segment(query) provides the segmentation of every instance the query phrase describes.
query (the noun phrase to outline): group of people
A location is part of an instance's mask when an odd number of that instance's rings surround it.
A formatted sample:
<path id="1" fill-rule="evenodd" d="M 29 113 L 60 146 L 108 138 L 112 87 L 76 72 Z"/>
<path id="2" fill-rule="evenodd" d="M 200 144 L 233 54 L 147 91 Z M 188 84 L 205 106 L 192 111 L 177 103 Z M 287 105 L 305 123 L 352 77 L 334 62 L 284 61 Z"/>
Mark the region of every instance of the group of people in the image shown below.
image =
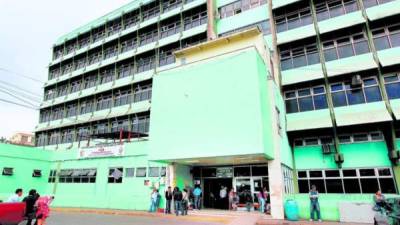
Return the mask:
<path id="1" fill-rule="evenodd" d="M 22 198 L 23 194 L 23 189 L 18 188 L 12 196 L 10 196 L 6 202 L 11 203 L 25 202 L 26 206 L 25 211 L 25 216 L 27 220 L 27 225 L 31 225 L 34 219 L 35 221 L 34 225 L 45 225 L 45 224 L 50 212 L 50 204 L 54 198 L 53 196 L 40 196 L 38 192 L 34 189 L 30 189 L 28 196 Z"/>
<path id="2" fill-rule="evenodd" d="M 185 188 L 181 191 L 179 187 L 174 187 L 173 191 L 170 185 L 165 192 L 166 206 L 165 213 L 167 214 L 171 214 L 171 207 L 173 201 L 174 207 L 174 211 L 176 216 L 183 215 L 187 215 L 188 213 L 188 209 L 191 208 L 196 209 L 200 209 L 201 207 L 201 201 L 202 191 L 200 187 L 200 186 L 196 185 L 196 186 L 193 190 L 189 188 Z"/>

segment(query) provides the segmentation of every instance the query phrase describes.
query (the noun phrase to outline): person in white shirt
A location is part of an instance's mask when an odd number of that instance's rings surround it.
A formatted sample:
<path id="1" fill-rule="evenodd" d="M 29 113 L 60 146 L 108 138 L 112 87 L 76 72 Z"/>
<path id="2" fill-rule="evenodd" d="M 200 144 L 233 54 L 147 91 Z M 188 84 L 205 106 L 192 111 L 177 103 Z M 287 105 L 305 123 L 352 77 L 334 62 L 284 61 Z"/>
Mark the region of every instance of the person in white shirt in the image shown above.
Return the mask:
<path id="1" fill-rule="evenodd" d="M 23 190 L 21 188 L 17 188 L 19 189 L 16 189 L 15 194 L 9 197 L 7 201 L 5 202 L 12 203 L 16 203 L 21 202 L 21 198 L 23 193 Z"/>
<path id="2" fill-rule="evenodd" d="M 220 207 L 221 209 L 225 209 L 227 205 L 226 204 L 226 203 L 230 204 L 226 201 L 227 197 L 227 188 L 223 186 L 221 186 L 220 195 L 219 193 L 220 197 Z"/>

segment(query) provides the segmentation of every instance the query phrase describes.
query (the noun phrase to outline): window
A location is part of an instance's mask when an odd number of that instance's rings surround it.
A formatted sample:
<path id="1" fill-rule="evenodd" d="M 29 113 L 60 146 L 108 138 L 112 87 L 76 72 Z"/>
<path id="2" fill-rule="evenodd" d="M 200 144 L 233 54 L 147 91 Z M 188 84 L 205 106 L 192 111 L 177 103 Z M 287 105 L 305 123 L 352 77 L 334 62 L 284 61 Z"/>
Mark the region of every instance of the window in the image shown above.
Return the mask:
<path id="1" fill-rule="evenodd" d="M 151 95 L 152 89 L 151 85 L 141 86 L 138 85 L 135 89 L 134 94 L 134 102 L 138 102 L 147 100 L 151 99 Z"/>
<path id="2" fill-rule="evenodd" d="M 78 128 L 78 132 L 77 141 L 86 140 L 90 139 L 89 138 L 90 131 L 90 127 L 88 126 L 83 126 Z"/>
<path id="3" fill-rule="evenodd" d="M 163 12 L 165 12 L 169 11 L 178 7 L 182 4 L 182 0 L 167 0 L 162 2 Z"/>
<path id="4" fill-rule="evenodd" d="M 327 108 L 327 103 L 325 90 L 325 86 L 315 86 L 315 87 L 290 91 L 285 92 L 285 101 L 287 113 L 302 112 L 306 111 L 322 109 Z"/>
<path id="5" fill-rule="evenodd" d="M 95 86 L 97 81 L 97 74 L 91 74 L 93 75 L 89 75 L 84 78 L 84 89 L 85 89 Z"/>
<path id="6" fill-rule="evenodd" d="M 330 61 L 342 58 L 345 58 L 370 52 L 367 39 L 365 34 L 363 32 L 355 34 L 349 36 L 341 37 L 335 37 L 330 40 L 325 41 L 322 43 L 324 55 L 327 62 Z"/>
<path id="7" fill-rule="evenodd" d="M 137 65 L 136 72 L 139 73 L 151 70 L 155 68 L 155 55 L 150 55 L 152 56 L 143 57 L 139 57 L 136 63 L 137 63 Z"/>
<path id="8" fill-rule="evenodd" d="M 253 166 L 251 167 L 252 171 L 252 176 L 268 176 L 268 168 L 267 166 L 259 165 L 261 166 L 256 165 L 258 166 Z"/>
<path id="9" fill-rule="evenodd" d="M 149 172 L 148 174 L 150 174 L 147 176 L 152 177 L 159 177 L 160 175 L 160 167 L 149 167 Z"/>
<path id="10" fill-rule="evenodd" d="M 400 46 L 400 24 L 396 24 L 392 25 L 388 25 L 374 29 L 372 31 L 374 44 L 377 51 L 389 48 L 392 48 Z"/>
<path id="11" fill-rule="evenodd" d="M 102 84 L 110 82 L 114 80 L 115 78 L 115 70 L 114 68 L 111 68 L 103 70 L 100 74 L 100 83 Z"/>
<path id="12" fill-rule="evenodd" d="M 110 168 L 109 170 L 108 179 L 108 183 L 122 183 L 123 177 L 123 168 L 119 167 L 117 168 Z"/>
<path id="13" fill-rule="evenodd" d="M 136 170 L 136 177 L 146 177 L 146 167 L 138 167 Z"/>
<path id="14" fill-rule="evenodd" d="M 165 22 L 165 24 L 161 25 L 160 29 L 161 35 L 160 33 L 161 38 L 165 38 L 169 36 L 171 36 L 180 32 L 181 30 L 181 23 L 180 18 L 176 18 L 176 21 L 171 21 L 168 23 Z"/>
<path id="15" fill-rule="evenodd" d="M 374 193 L 378 190 L 381 189 L 383 193 L 396 193 L 393 176 L 390 168 L 364 168 L 360 169 L 351 169 L 307 171 L 298 171 L 298 175 L 299 193 L 308 193 L 312 184 L 316 185 L 319 192 L 324 194 L 326 186 L 326 193 Z"/>
<path id="16" fill-rule="evenodd" d="M 33 169 L 32 177 L 41 177 L 42 176 L 41 171 L 42 170 L 39 170 L 35 169 L 34 171 Z"/>
<path id="17" fill-rule="evenodd" d="M 116 92 L 114 102 L 114 107 L 120 106 L 124 105 L 132 103 L 131 102 L 131 90 L 122 90 L 124 91 L 119 90 L 117 91 Z"/>
<path id="18" fill-rule="evenodd" d="M 393 1 L 394 0 L 363 0 L 363 4 L 365 8 L 367 8 L 378 5 Z"/>
<path id="19" fill-rule="evenodd" d="M 166 175 L 166 171 L 167 173 L 166 167 L 161 167 L 160 175 L 161 177 L 165 177 Z"/>
<path id="20" fill-rule="evenodd" d="M 126 168 L 126 172 L 125 177 L 134 177 L 135 173 L 135 168 Z"/>
<path id="21" fill-rule="evenodd" d="M 385 87 L 387 95 L 389 99 L 396 99 L 400 98 L 400 74 L 389 74 L 384 76 Z"/>
<path id="22" fill-rule="evenodd" d="M 91 113 L 93 110 L 93 104 L 94 106 L 93 100 L 83 100 L 80 104 L 80 112 L 79 110 L 80 114 L 82 114 Z"/>
<path id="23" fill-rule="evenodd" d="M 99 97 L 97 100 L 97 110 L 109 109 L 111 107 L 112 103 L 112 97 L 111 95 L 107 95 L 105 96 Z"/>
<path id="24" fill-rule="evenodd" d="M 95 183 L 96 181 L 97 170 L 95 169 L 61 169 L 59 175 L 59 182 L 62 183 Z M 54 179 L 56 175 L 54 171 L 53 175 Z"/>
<path id="25" fill-rule="evenodd" d="M 232 34 L 236 33 L 250 29 L 254 27 L 258 27 L 263 34 L 266 35 L 270 34 L 270 27 L 269 20 L 265 20 L 263 21 L 249 25 L 232 30 L 224 33 L 219 34 L 220 37 L 228 36 Z"/>
<path id="26" fill-rule="evenodd" d="M 242 166 L 244 167 L 234 167 L 234 176 L 237 177 L 250 176 L 250 167 L 246 166 Z"/>
<path id="27" fill-rule="evenodd" d="M 9 176 L 13 175 L 13 168 L 8 167 L 4 167 L 2 173 L 3 176 Z"/>
<path id="28" fill-rule="evenodd" d="M 121 78 L 130 76 L 134 74 L 134 67 L 133 63 L 129 64 L 124 64 L 119 67 L 118 72 L 118 76 L 119 80 Z"/>
<path id="29" fill-rule="evenodd" d="M 335 0 L 331 1 L 323 2 L 316 4 L 316 6 L 317 20 L 320 21 L 346 14 L 359 10 L 359 8 L 356 0 Z"/>
<path id="30" fill-rule="evenodd" d="M 128 119 L 123 119 L 125 120 L 120 120 L 114 121 L 112 122 L 112 126 L 111 131 L 114 132 L 119 132 L 120 130 L 127 131 L 129 130 L 129 123 Z"/>
<path id="31" fill-rule="evenodd" d="M 188 30 L 190 29 L 201 25 L 207 23 L 207 12 L 205 7 L 199 7 L 185 12 L 184 15 L 184 30 Z"/>
<path id="32" fill-rule="evenodd" d="M 318 64 L 320 61 L 319 54 L 317 49 L 316 44 L 309 44 L 311 45 L 300 46 L 302 47 L 290 48 L 283 48 L 280 50 L 281 60 L 281 69 L 283 70 L 287 70 L 291 69 L 305 66 L 309 65 Z"/>
<path id="33" fill-rule="evenodd" d="M 282 10 L 282 12 L 278 12 L 274 14 L 275 19 L 276 27 L 278 33 L 281 32 L 289 30 L 308 25 L 313 23 L 313 22 L 311 13 L 309 5 L 307 7 L 299 9 L 292 9 L 292 11 L 286 10 Z"/>
<path id="34" fill-rule="evenodd" d="M 375 77 L 370 77 L 362 79 L 362 85 L 359 87 L 353 87 L 350 82 L 346 82 L 331 84 L 330 86 L 332 97 L 334 107 L 366 103 L 380 101 L 382 100 L 378 83 Z"/>
<path id="35" fill-rule="evenodd" d="M 137 38 L 135 37 L 131 38 L 130 38 L 126 40 L 121 41 L 121 53 L 123 53 L 131 50 L 136 48 L 137 44 Z"/>
<path id="36" fill-rule="evenodd" d="M 151 18 L 158 16 L 160 13 L 160 3 L 157 1 L 155 1 L 149 4 L 145 4 L 147 5 L 142 6 L 142 13 L 143 21 L 145 21 Z"/>
<path id="37" fill-rule="evenodd" d="M 149 128 L 150 118 L 149 116 L 139 116 L 141 117 L 136 117 L 132 118 L 132 132 L 143 133 L 147 133 L 149 132 Z"/>
<path id="38" fill-rule="evenodd" d="M 280 111 L 276 106 L 275 108 L 276 113 L 276 117 L 277 129 L 278 135 L 281 135 L 282 129 L 280 117 Z"/>
<path id="39" fill-rule="evenodd" d="M 240 0 L 238 1 L 237 1 L 221 7 L 219 9 L 220 18 L 224 18 L 229 17 L 234 15 L 239 14 L 244 11 L 257 7 L 261 5 L 266 4 L 266 1 L 264 0 Z"/>
<path id="40" fill-rule="evenodd" d="M 143 46 L 150 43 L 154 42 L 158 40 L 158 33 L 157 28 L 154 28 L 154 30 L 149 31 L 146 33 L 140 33 L 139 40 L 139 46 Z"/>
<path id="41" fill-rule="evenodd" d="M 48 183 L 54 183 L 56 182 L 57 174 L 57 170 L 50 170 L 48 181 Z"/>

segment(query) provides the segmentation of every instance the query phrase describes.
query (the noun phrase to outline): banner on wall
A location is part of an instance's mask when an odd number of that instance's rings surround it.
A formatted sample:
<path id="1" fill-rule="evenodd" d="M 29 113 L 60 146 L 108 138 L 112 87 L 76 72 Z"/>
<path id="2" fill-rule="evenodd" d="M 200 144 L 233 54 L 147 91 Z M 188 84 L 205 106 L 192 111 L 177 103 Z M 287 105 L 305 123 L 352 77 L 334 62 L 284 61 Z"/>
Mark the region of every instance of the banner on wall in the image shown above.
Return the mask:
<path id="1" fill-rule="evenodd" d="M 84 148 L 80 148 L 78 152 L 78 158 L 89 158 L 108 157 L 114 157 L 123 156 L 124 154 L 124 145 L 110 145 L 106 146 L 97 146 Z"/>

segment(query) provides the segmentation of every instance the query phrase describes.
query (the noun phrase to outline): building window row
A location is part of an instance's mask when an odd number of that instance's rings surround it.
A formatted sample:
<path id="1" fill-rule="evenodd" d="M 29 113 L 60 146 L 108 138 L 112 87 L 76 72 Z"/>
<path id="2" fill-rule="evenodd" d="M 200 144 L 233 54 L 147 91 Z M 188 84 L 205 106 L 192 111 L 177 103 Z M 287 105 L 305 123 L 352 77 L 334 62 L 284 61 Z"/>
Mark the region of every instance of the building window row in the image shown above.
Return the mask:
<path id="1" fill-rule="evenodd" d="M 288 9 L 290 8 L 279 10 L 280 11 L 274 13 L 274 15 L 276 26 L 277 33 L 282 32 L 300 27 L 308 25 L 313 23 L 313 21 L 310 7 L 308 6 L 299 6 L 299 7 Z"/>
<path id="2" fill-rule="evenodd" d="M 260 22 L 259 22 L 249 25 L 232 30 L 224 33 L 219 34 L 220 37 L 229 36 L 229 35 L 250 29 L 254 27 L 258 27 L 263 34 L 266 35 L 270 34 L 270 27 L 269 20 L 265 20 Z"/>
<path id="3" fill-rule="evenodd" d="M 58 175 L 59 181 L 59 183 L 95 183 L 96 181 L 97 169 L 61 169 Z M 50 177 L 52 177 L 52 182 L 54 182 L 56 178 L 56 175 L 54 169 L 54 173 L 53 175 L 51 170 L 50 174 L 49 179 L 50 182 Z"/>
<path id="4" fill-rule="evenodd" d="M 382 4 L 393 1 L 395 0 L 363 0 L 363 4 L 365 8 L 367 8 Z"/>
<path id="5" fill-rule="evenodd" d="M 280 50 L 281 66 L 281 70 L 287 70 L 291 69 L 320 63 L 320 57 L 318 51 L 317 46 L 314 42 L 313 44 L 304 45 L 296 47 L 281 47 Z"/>
<path id="6" fill-rule="evenodd" d="M 201 25 L 207 23 L 207 13 L 205 7 L 199 7 L 188 11 L 187 12 L 183 19 L 184 25 L 181 24 L 181 19 L 179 16 L 167 19 L 167 21 L 163 21 L 159 30 L 157 25 L 146 27 L 140 30 L 137 36 L 129 35 L 129 38 L 122 38 L 116 41 L 112 44 L 106 43 L 105 46 L 101 46 L 86 53 L 76 56 L 68 62 L 63 62 L 49 69 L 49 79 L 53 79 L 60 76 L 85 67 L 116 56 L 125 52 L 150 43 L 158 41 L 160 38 L 164 38 L 169 36 Z"/>
<path id="7" fill-rule="evenodd" d="M 333 0 L 329 1 L 325 1 L 320 3 L 315 4 L 316 10 L 317 21 L 322 21 L 328 19 L 336 17 L 356 11 L 357 11 L 361 8 L 358 5 L 356 0 Z"/>
<path id="8" fill-rule="evenodd" d="M 55 98 L 60 97 L 99 85 L 114 81 L 115 80 L 120 79 L 153 69 L 157 66 L 164 66 L 175 63 L 175 57 L 173 52 L 188 46 L 194 45 L 205 40 L 205 34 L 194 36 L 183 40 L 182 43 L 175 43 L 161 47 L 155 51 L 153 50 L 132 58 L 101 68 L 97 71 L 89 72 L 83 75 L 53 86 L 45 88 L 44 100 L 51 100 Z"/>
<path id="9" fill-rule="evenodd" d="M 383 141 L 384 139 L 383 133 L 380 131 L 373 131 L 369 132 L 356 133 L 348 134 L 342 134 L 338 135 L 338 139 L 340 144 L 353 143 L 370 142 L 379 141 Z M 303 146 L 313 146 L 330 145 L 334 144 L 334 142 L 333 137 L 329 135 L 324 135 L 326 136 L 314 137 L 298 138 L 294 139 L 294 146 L 300 147 Z"/>
<path id="10" fill-rule="evenodd" d="M 328 107 L 327 103 L 325 87 L 323 85 L 317 86 L 310 88 L 301 89 L 293 91 L 289 91 L 285 92 L 285 99 L 286 109 L 287 113 L 301 112 L 315 110 L 324 109 Z"/>
<path id="11" fill-rule="evenodd" d="M 370 52 L 370 49 L 368 44 L 368 40 L 365 33 L 361 32 L 347 36 L 334 37 L 322 42 L 323 50 L 326 62 L 330 61 L 353 56 L 358 55 L 364 54 Z"/>
<path id="12" fill-rule="evenodd" d="M 355 84 L 354 81 L 339 82 L 330 84 L 329 86 L 332 97 L 333 106 L 336 107 L 367 103 L 382 101 L 382 98 L 378 82 L 376 77 L 360 78 L 360 83 Z M 285 104 L 287 113 L 293 113 L 324 109 L 328 107 L 327 103 L 325 87 L 321 85 L 308 88 L 304 88 L 296 90 L 286 91 L 285 94 Z M 388 91 L 391 95 L 400 95 L 396 93 L 398 92 L 400 83 L 388 83 L 388 85 L 392 85 Z"/>
<path id="13" fill-rule="evenodd" d="M 220 18 L 226 18 L 235 15 L 239 14 L 250 9 L 258 7 L 262 5 L 266 4 L 266 0 L 240 0 L 223 6 L 219 8 L 219 12 Z"/>
<path id="14" fill-rule="evenodd" d="M 148 100 L 150 100 L 152 95 L 152 88 L 151 84 L 142 85 L 138 83 L 133 90 L 125 88 L 118 89 L 113 91 L 113 93 L 105 94 L 101 94 L 97 97 L 91 97 L 80 99 L 76 102 L 70 103 L 66 103 L 64 107 L 64 105 L 56 106 L 51 109 L 45 109 L 41 110 L 40 115 L 40 122 L 42 123 L 84 114 L 106 109 L 110 109 L 110 108 L 138 102 Z"/>
<path id="15" fill-rule="evenodd" d="M 319 193 L 344 193 L 348 194 L 361 193 L 374 193 L 378 190 L 380 190 L 384 193 L 393 194 L 397 193 L 391 168 L 359 168 L 355 169 L 322 170 L 310 170 L 298 171 L 298 177 L 299 193 L 307 193 L 310 191 L 312 184 L 316 186 Z"/>
<path id="16" fill-rule="evenodd" d="M 147 177 L 165 177 L 166 175 L 166 167 L 147 167 L 149 168 L 143 167 L 137 167 L 136 170 L 136 174 L 135 172 L 135 168 L 133 167 L 124 169 L 123 167 L 118 167 L 114 168 L 109 168 L 108 179 L 108 183 L 123 183 L 124 173 L 125 170 L 125 178 L 140 177 L 142 178 Z"/>
<path id="17" fill-rule="evenodd" d="M 110 120 L 93 122 L 92 124 L 84 124 L 79 126 L 75 128 L 65 128 L 46 131 L 37 133 L 37 146 L 53 145 L 67 143 L 71 143 L 77 141 L 87 140 L 91 134 L 102 134 L 112 132 L 117 132 L 121 130 L 133 132 L 142 134 L 146 134 L 149 132 L 150 120 L 150 116 L 147 114 L 142 115 L 140 114 L 135 114 L 133 115 L 111 119 Z M 136 138 L 133 135 L 132 138 Z"/>
<path id="18" fill-rule="evenodd" d="M 381 50 L 390 48 L 399 47 L 400 45 L 400 24 L 393 24 L 395 25 L 390 25 L 378 28 L 373 29 L 372 32 L 373 36 L 373 40 L 376 50 Z"/>
<path id="19" fill-rule="evenodd" d="M 141 6 L 140 9 L 136 9 L 123 15 L 100 26 L 92 30 L 78 36 L 78 37 L 68 41 L 63 44 L 54 47 L 53 52 L 53 60 L 57 59 L 62 56 L 68 54 L 85 47 L 92 43 L 96 42 L 120 32 L 121 31 L 127 29 L 136 25 L 141 22 L 157 16 L 161 14 L 161 12 L 166 12 L 181 6 L 183 2 L 182 0 L 167 0 L 163 1 L 155 1 L 151 3 Z M 159 10 L 161 5 L 162 10 L 163 11 Z M 187 3 L 192 1 L 184 1 Z"/>

